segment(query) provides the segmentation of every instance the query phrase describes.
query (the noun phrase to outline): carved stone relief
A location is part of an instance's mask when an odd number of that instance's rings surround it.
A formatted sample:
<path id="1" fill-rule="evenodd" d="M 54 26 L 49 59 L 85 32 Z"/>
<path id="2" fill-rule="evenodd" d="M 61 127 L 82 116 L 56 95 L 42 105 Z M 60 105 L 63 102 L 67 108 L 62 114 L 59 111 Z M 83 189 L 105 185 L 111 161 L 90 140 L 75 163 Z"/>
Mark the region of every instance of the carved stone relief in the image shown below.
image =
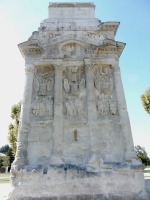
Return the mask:
<path id="1" fill-rule="evenodd" d="M 32 114 L 35 116 L 43 116 L 48 117 L 53 116 L 53 101 L 54 91 L 53 93 L 54 87 L 54 68 L 52 67 L 44 67 L 42 68 L 38 68 L 35 73 L 33 83 L 33 93 L 32 110 Z"/>
<path id="2" fill-rule="evenodd" d="M 113 98 L 112 96 L 114 95 L 114 82 L 113 77 L 112 70 L 110 67 L 106 66 L 102 66 L 100 67 L 96 67 L 94 73 L 94 83 L 96 90 L 97 88 L 98 93 L 98 97 L 97 104 L 98 114 L 102 116 L 109 115 L 116 115 L 117 113 L 117 103 Z"/>
<path id="3" fill-rule="evenodd" d="M 33 109 L 32 111 L 33 115 L 38 116 L 52 116 L 53 114 L 53 101 L 50 95 L 48 98 L 49 99 L 42 98 L 44 99 L 39 99 L 38 95 L 35 100 L 32 104 L 32 109 Z"/>
<path id="4" fill-rule="evenodd" d="M 84 113 L 84 107 L 85 103 L 83 99 L 82 98 L 82 97 L 77 98 L 69 97 L 68 97 L 65 102 L 65 106 L 67 111 L 67 115 L 70 116 L 79 115 L 83 115 Z"/>
<path id="5" fill-rule="evenodd" d="M 64 98 L 64 110 L 66 110 L 66 112 L 65 112 L 67 116 L 75 116 L 75 115 L 79 116 L 84 114 L 85 106 L 85 78 L 84 67 L 78 67 L 74 66 L 76 67 L 66 67 L 63 73 L 63 80 Z"/>
<path id="6" fill-rule="evenodd" d="M 84 68 L 78 67 L 69 67 L 65 69 L 64 73 L 63 86 L 66 93 L 70 93 L 69 94 L 74 96 L 78 96 L 80 92 L 82 92 L 85 88 L 85 81 L 84 72 Z"/>
<path id="7" fill-rule="evenodd" d="M 67 43 L 69 44 L 65 44 L 61 49 L 62 53 L 64 54 L 64 58 L 78 58 L 82 57 L 83 52 L 84 54 L 83 47 L 76 43 Z"/>
<path id="8" fill-rule="evenodd" d="M 86 39 L 92 39 L 100 41 L 100 40 L 104 40 L 106 36 L 105 34 L 105 36 L 101 34 L 88 32 L 84 32 L 84 34 L 86 37 Z"/>

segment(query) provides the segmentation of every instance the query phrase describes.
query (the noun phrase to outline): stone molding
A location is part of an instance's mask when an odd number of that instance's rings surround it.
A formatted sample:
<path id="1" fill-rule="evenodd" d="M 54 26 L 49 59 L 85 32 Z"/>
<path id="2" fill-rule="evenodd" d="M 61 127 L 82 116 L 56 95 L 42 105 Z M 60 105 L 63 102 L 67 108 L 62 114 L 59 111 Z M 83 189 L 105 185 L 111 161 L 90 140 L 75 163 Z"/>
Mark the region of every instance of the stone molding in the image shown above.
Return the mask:
<path id="1" fill-rule="evenodd" d="M 74 8 L 75 7 L 79 8 L 82 7 L 90 7 L 95 8 L 95 5 L 92 3 L 49 3 L 49 7 L 57 7 L 55 8 L 60 7 L 66 7 L 64 8 L 73 7 Z"/>

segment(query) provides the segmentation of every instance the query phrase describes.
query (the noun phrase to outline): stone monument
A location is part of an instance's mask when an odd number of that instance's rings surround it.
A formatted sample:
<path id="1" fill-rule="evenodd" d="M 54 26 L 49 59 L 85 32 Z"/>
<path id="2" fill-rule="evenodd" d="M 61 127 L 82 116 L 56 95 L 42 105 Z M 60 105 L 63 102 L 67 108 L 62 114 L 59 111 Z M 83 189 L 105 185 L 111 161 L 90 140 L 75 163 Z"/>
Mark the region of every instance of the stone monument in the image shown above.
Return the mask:
<path id="1" fill-rule="evenodd" d="M 42 21 L 38 30 L 33 32 L 31 37 L 27 41 L 20 44 L 18 46 L 25 61 L 25 84 L 21 112 L 21 116 L 18 137 L 17 153 L 12 166 L 11 175 L 12 190 L 8 198 L 10 200 L 31 200 L 35 199 L 50 200 L 100 200 L 104 199 L 113 200 L 144 200 L 148 199 L 145 187 L 142 164 L 137 158 L 135 153 L 122 82 L 121 77 L 119 63 L 119 58 L 126 44 L 115 40 L 115 36 L 120 22 L 102 22 L 95 18 L 95 5 L 92 3 L 49 3 L 49 15 L 48 19 Z"/>

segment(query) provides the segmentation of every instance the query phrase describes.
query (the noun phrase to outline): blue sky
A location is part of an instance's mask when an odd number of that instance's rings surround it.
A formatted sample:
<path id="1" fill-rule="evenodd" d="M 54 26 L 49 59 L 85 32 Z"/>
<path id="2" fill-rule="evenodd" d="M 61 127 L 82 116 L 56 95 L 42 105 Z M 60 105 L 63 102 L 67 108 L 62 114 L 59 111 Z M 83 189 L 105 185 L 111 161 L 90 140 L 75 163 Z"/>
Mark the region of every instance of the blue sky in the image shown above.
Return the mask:
<path id="1" fill-rule="evenodd" d="M 120 65 L 127 104 L 132 130 L 135 145 L 139 144 L 147 149 L 145 150 L 150 154 L 150 116 L 144 110 L 141 104 L 140 96 L 150 85 L 150 49 L 149 51 L 150 43 L 150 0 L 96 0 L 92 2 L 96 5 L 95 16 L 103 22 L 112 21 L 119 21 L 120 25 L 116 37 L 117 41 L 125 42 L 126 46 L 120 58 Z M 8 0 L 0 0 L 0 22 L 1 26 L 0 39 L 1 49 L 0 47 L 1 55 L 1 73 L 0 86 L 1 96 L 0 100 L 1 118 L 0 146 L 7 144 L 7 137 L 8 125 L 11 121 L 10 116 L 10 110 L 12 105 L 20 101 L 22 97 L 24 73 L 24 61 L 16 45 L 29 39 L 32 32 L 38 29 L 40 22 L 48 17 L 48 8 L 49 0 Z M 52 2 L 64 2 L 60 0 Z M 85 1 L 75 1 L 77 2 L 87 2 Z M 75 2 L 73 1 L 67 1 L 70 2 Z"/>

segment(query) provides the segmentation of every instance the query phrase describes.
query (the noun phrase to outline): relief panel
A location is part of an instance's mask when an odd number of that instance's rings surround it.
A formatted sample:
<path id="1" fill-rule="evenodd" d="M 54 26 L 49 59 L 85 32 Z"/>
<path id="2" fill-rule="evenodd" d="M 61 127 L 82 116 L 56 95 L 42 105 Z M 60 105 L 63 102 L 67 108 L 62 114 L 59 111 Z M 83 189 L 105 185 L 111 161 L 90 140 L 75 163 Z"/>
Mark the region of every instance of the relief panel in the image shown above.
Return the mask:
<path id="1" fill-rule="evenodd" d="M 85 76 L 84 67 L 79 67 L 73 66 L 75 67 L 66 67 L 63 73 L 63 92 L 64 112 L 64 116 L 69 116 L 67 117 L 74 116 L 81 116 L 86 115 L 86 89 Z"/>
<path id="2" fill-rule="evenodd" d="M 54 101 L 54 68 L 52 67 L 41 67 L 37 68 L 35 73 L 34 75 L 33 86 L 32 105 L 31 104 L 32 110 L 31 109 L 32 116 L 39 118 L 42 117 L 50 118 L 53 118 L 54 108 L 53 109 Z"/>
<path id="3" fill-rule="evenodd" d="M 115 93 L 113 76 L 112 69 L 108 66 L 100 66 L 96 67 L 95 66 L 94 75 L 94 83 L 96 91 L 97 101 L 97 107 L 98 115 L 100 116 L 117 115 L 117 104 L 116 97 Z"/>

